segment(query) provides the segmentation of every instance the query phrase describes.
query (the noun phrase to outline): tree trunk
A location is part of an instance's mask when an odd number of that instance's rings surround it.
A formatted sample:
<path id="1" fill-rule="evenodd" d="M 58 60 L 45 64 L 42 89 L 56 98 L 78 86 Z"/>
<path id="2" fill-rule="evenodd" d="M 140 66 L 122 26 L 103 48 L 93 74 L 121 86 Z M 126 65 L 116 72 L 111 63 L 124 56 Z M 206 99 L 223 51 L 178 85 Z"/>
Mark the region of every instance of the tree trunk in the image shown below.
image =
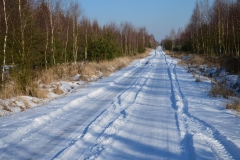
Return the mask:
<path id="1" fill-rule="evenodd" d="M 46 23 L 46 41 L 44 54 L 45 60 L 45 70 L 47 70 L 48 63 L 47 60 L 47 53 L 48 47 L 49 41 L 48 43 L 49 39 L 49 35 L 48 31 L 47 22 Z"/>
<path id="2" fill-rule="evenodd" d="M 88 47 L 88 35 L 87 37 L 88 32 L 87 27 L 89 26 L 86 26 L 85 35 L 85 60 L 87 60 L 88 55 L 87 51 Z"/>
<path id="3" fill-rule="evenodd" d="M 50 21 L 51 29 L 51 50 L 53 61 L 54 66 L 55 64 L 55 56 L 54 41 L 54 28 L 53 21 L 53 17 L 52 13 L 53 15 L 51 8 L 50 11 L 51 9 L 49 17 Z"/>
<path id="4" fill-rule="evenodd" d="M 2 73 L 2 83 L 4 81 L 4 77 L 5 67 L 6 53 L 7 38 L 8 36 L 8 27 L 7 16 L 6 9 L 5 0 L 3 0 L 3 6 L 4 12 L 5 26 L 5 30 L 4 43 L 3 54 L 3 58 Z"/>
<path id="5" fill-rule="evenodd" d="M 232 17 L 232 24 L 233 38 L 234 44 L 237 57 L 238 55 L 239 57 L 239 53 L 237 51 L 238 49 L 237 48 L 236 37 L 235 32 L 234 21 Z"/>
<path id="6" fill-rule="evenodd" d="M 125 57 L 127 54 L 127 33 L 125 33 Z"/>
<path id="7" fill-rule="evenodd" d="M 66 39 L 67 38 L 65 43 L 64 52 L 64 61 L 66 65 L 67 61 L 67 49 L 69 37 L 69 18 L 68 20 L 67 31 L 66 35 L 67 33 L 66 37 L 67 35 Z"/>
<path id="8" fill-rule="evenodd" d="M 220 9 L 220 5 L 218 2 L 218 56 L 222 55 L 221 54 L 221 18 Z"/>
<path id="9" fill-rule="evenodd" d="M 74 62 L 76 65 L 77 59 L 77 52 L 78 48 L 77 44 L 78 40 L 78 28 L 76 27 L 78 27 L 77 23 L 77 19 L 75 23 L 75 18 L 73 18 L 73 54 Z"/>
<path id="10" fill-rule="evenodd" d="M 23 12 L 22 14 L 21 0 L 18 0 L 19 4 L 18 3 L 19 7 L 18 5 L 20 20 L 21 39 L 20 41 L 21 45 L 21 49 L 22 49 L 20 52 L 21 57 L 21 61 L 24 62 L 25 60 L 25 39 L 24 32 L 25 28 L 24 25 L 25 27 L 23 20 L 23 14 L 22 16 Z"/>

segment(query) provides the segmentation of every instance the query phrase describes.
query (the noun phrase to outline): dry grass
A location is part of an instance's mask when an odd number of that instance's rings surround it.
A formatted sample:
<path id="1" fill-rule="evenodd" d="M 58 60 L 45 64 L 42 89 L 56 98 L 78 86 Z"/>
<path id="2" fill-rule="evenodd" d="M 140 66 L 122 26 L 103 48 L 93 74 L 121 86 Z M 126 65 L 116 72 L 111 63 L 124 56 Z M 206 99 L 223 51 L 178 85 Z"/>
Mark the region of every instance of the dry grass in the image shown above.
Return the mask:
<path id="1" fill-rule="evenodd" d="M 213 66 L 214 65 L 211 61 L 211 58 L 208 58 L 201 55 L 191 54 L 188 55 L 189 58 L 185 60 L 181 60 L 179 63 L 183 64 L 182 65 L 186 64 L 184 65 L 199 66 L 205 64 L 209 66 Z"/>
<path id="2" fill-rule="evenodd" d="M 8 105 L 9 107 L 13 107 L 17 104 L 16 103 L 14 100 L 10 100 L 9 104 Z"/>
<path id="3" fill-rule="evenodd" d="M 39 88 L 35 88 L 34 93 L 35 91 L 35 96 L 33 97 L 42 98 L 48 98 L 48 92 L 49 94 L 48 90 L 45 90 L 38 87 Z"/>
<path id="4" fill-rule="evenodd" d="M 230 109 L 235 110 L 239 112 L 240 112 L 240 101 L 238 100 L 236 100 L 232 102 L 228 102 L 226 105 L 226 109 Z"/>
<path id="5" fill-rule="evenodd" d="M 1 107 L 3 107 L 3 110 L 5 110 L 9 112 L 12 112 L 12 110 L 11 110 L 5 105 Z"/>
<path id="6" fill-rule="evenodd" d="M 26 109 L 24 107 L 20 106 L 21 112 L 22 112 Z"/>
<path id="7" fill-rule="evenodd" d="M 58 95 L 60 95 L 64 93 L 60 88 L 60 85 L 58 83 L 56 87 L 53 91 L 54 93 Z"/>
<path id="8" fill-rule="evenodd" d="M 19 106 L 21 110 L 21 112 L 27 109 L 31 108 L 31 106 L 28 101 L 25 97 L 20 97 L 22 96 L 18 97 L 17 96 L 17 100 L 23 102 L 24 106 Z"/>
<path id="9" fill-rule="evenodd" d="M 186 53 L 180 52 L 174 52 L 166 50 L 165 53 L 170 56 L 174 58 L 176 58 L 181 59 L 185 54 Z"/>
<path id="10" fill-rule="evenodd" d="M 186 65 L 199 66 L 204 64 L 209 66 L 213 66 L 217 67 L 220 66 L 220 61 L 222 60 L 216 57 L 203 55 L 204 54 L 192 54 L 181 52 L 177 52 L 165 51 L 165 53 L 171 56 L 171 57 L 180 59 L 181 60 L 177 63 L 180 65 Z M 184 56 L 187 55 L 188 57 L 188 59 L 183 60 L 182 57 Z"/>
<path id="11" fill-rule="evenodd" d="M 26 93 L 27 92 L 29 96 L 40 98 L 47 98 L 48 92 L 47 90 L 41 89 L 36 81 L 33 81 L 30 87 L 29 85 L 26 89 Z"/>
<path id="12" fill-rule="evenodd" d="M 226 86 L 222 86 L 217 84 L 213 84 L 209 92 L 209 95 L 215 97 L 219 96 L 223 96 L 224 98 L 228 98 L 230 96 L 235 96 L 234 92 L 230 90 L 227 89 Z"/>
<path id="13" fill-rule="evenodd" d="M 27 100 L 28 99 L 24 99 L 23 97 L 23 101 L 25 108 L 26 109 L 32 108 L 31 107 L 31 106 Z"/>
<path id="14" fill-rule="evenodd" d="M 186 61 L 180 60 L 177 62 L 178 65 L 183 66 L 187 65 Z"/>
<path id="15" fill-rule="evenodd" d="M 94 75 L 105 77 L 105 76 L 109 76 L 111 73 L 121 69 L 125 67 L 130 64 L 133 60 L 138 59 L 144 58 L 144 57 L 148 56 L 151 49 L 147 48 L 145 53 L 139 54 L 134 55 L 136 56 L 128 56 L 117 58 L 116 59 L 112 61 L 92 62 L 80 62 L 76 64 L 65 64 L 61 66 L 56 66 L 56 67 L 41 71 L 38 75 L 40 78 L 41 83 L 46 84 L 48 84 L 62 80 L 67 81 L 72 81 L 73 77 L 79 74 L 81 75 L 80 79 L 86 82 Z"/>
<path id="16" fill-rule="evenodd" d="M 12 110 L 8 108 L 8 106 L 2 101 L 0 101 L 0 106 L 2 106 L 2 109 L 9 112 L 12 112 Z"/>
<path id="17" fill-rule="evenodd" d="M 52 68 L 49 69 L 40 71 L 38 74 L 39 79 L 40 77 L 41 83 L 46 84 L 48 84 L 54 81 L 55 81 L 54 75 L 55 75 L 54 69 Z"/>
<path id="18" fill-rule="evenodd" d="M 0 92 L 0 99 L 7 99 L 24 95 L 29 96 L 40 98 L 47 98 L 48 92 L 47 87 L 46 89 L 42 88 L 39 87 L 39 82 L 44 85 L 47 85 L 54 82 L 63 81 L 72 81 L 74 76 L 78 74 L 80 75 L 80 79 L 78 80 L 82 80 L 88 82 L 90 78 L 94 75 L 101 77 L 110 75 L 111 73 L 121 69 L 125 67 L 130 64 L 133 60 L 143 58 L 149 55 L 149 52 L 152 50 L 148 48 L 145 53 L 141 54 L 137 54 L 134 56 L 129 56 L 117 58 L 115 60 L 111 61 L 105 61 L 97 63 L 98 62 L 80 62 L 76 64 L 69 64 L 59 65 L 52 68 L 48 68 L 47 70 L 38 71 L 37 74 L 38 79 L 35 79 L 30 82 L 29 85 L 24 92 L 20 91 L 20 90 L 17 85 L 12 81 L 9 82 L 4 85 Z M 58 85 L 54 90 L 55 95 L 56 94 L 63 94 L 63 92 Z M 6 106 L 5 109 L 7 109 Z"/>
<path id="19" fill-rule="evenodd" d="M 16 84 L 11 82 L 9 82 L 5 84 L 4 85 L 1 89 L 0 94 L 0 98 L 4 100 L 5 99 L 12 98 L 10 97 L 15 97 L 22 94 L 22 92 L 21 92 Z"/>

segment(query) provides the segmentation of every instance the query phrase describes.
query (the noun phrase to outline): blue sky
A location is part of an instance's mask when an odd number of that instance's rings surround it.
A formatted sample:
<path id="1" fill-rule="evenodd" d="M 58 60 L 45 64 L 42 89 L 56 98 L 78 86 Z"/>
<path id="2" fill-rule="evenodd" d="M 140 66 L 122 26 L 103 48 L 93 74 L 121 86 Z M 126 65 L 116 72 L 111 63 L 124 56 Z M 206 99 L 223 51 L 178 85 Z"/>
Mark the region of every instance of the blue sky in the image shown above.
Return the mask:
<path id="1" fill-rule="evenodd" d="M 102 25 L 111 22 L 116 22 L 118 25 L 122 22 L 131 22 L 135 27 L 145 26 L 150 34 L 152 33 L 155 36 L 156 40 L 161 41 L 165 36 L 169 34 L 172 29 L 178 30 L 178 28 L 184 28 L 189 21 L 197 0 L 77 0 L 80 4 L 84 11 L 85 16 L 92 20 L 97 19 L 100 25 Z"/>

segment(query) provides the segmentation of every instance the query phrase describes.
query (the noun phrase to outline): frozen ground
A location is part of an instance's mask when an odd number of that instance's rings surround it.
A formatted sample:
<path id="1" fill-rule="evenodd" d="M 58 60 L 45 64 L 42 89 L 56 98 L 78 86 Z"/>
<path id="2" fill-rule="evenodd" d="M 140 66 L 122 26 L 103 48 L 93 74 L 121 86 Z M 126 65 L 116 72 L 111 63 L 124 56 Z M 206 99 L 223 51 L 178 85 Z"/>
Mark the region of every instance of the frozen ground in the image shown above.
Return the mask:
<path id="1" fill-rule="evenodd" d="M 199 83 L 195 83 L 195 78 L 183 68 L 176 65 L 176 61 L 164 54 L 160 46 L 156 51 L 152 51 L 150 56 L 144 59 L 134 62 L 130 66 L 115 73 L 108 77 L 92 83 L 87 87 L 70 94 L 68 96 L 56 99 L 42 106 L 0 118 L 0 159 L 110 159 L 190 159 L 240 159 L 240 120 L 233 111 L 224 109 L 226 101 L 223 99 L 212 98 L 208 97 L 206 91 L 211 85 L 209 79 Z"/>

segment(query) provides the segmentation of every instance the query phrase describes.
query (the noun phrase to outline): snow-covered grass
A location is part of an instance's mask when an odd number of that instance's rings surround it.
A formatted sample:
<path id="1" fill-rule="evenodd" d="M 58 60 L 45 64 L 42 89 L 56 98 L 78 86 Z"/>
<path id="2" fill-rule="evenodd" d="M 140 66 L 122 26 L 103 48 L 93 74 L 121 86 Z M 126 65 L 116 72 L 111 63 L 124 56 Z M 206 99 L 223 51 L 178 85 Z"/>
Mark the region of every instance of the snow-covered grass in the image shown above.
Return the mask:
<path id="1" fill-rule="evenodd" d="M 177 59 L 179 65 L 183 66 L 194 76 L 196 80 L 194 81 L 199 82 L 200 82 L 206 78 L 211 80 L 212 84 L 212 85 L 208 92 L 210 96 L 216 97 L 221 96 L 227 99 L 229 99 L 228 103 L 226 103 L 226 108 L 228 109 L 232 109 L 238 111 L 239 111 L 239 106 L 238 108 L 240 101 L 239 97 L 240 95 L 240 79 L 238 75 L 231 74 L 224 69 L 225 68 L 220 67 L 219 61 L 216 61 L 216 58 L 203 56 L 194 54 L 188 54 L 171 52 L 167 51 L 166 53 L 172 57 Z"/>
<path id="2" fill-rule="evenodd" d="M 37 72 L 37 78 L 33 80 L 27 88 L 25 94 L 18 90 L 18 86 L 13 82 L 11 81 L 7 84 L 5 86 L 0 94 L 1 99 L 0 100 L 0 116 L 8 115 L 13 113 L 25 111 L 27 109 L 39 106 L 44 103 L 46 103 L 56 98 L 65 96 L 69 93 L 73 92 L 86 86 L 90 82 L 96 81 L 97 79 L 108 76 L 112 73 L 121 69 L 125 67 L 130 64 L 133 60 L 145 57 L 149 55 L 150 49 L 147 49 L 145 53 L 132 56 L 116 58 L 116 59 L 112 61 L 94 62 L 82 62 L 75 64 L 67 64 L 60 66 L 58 66 Z"/>

